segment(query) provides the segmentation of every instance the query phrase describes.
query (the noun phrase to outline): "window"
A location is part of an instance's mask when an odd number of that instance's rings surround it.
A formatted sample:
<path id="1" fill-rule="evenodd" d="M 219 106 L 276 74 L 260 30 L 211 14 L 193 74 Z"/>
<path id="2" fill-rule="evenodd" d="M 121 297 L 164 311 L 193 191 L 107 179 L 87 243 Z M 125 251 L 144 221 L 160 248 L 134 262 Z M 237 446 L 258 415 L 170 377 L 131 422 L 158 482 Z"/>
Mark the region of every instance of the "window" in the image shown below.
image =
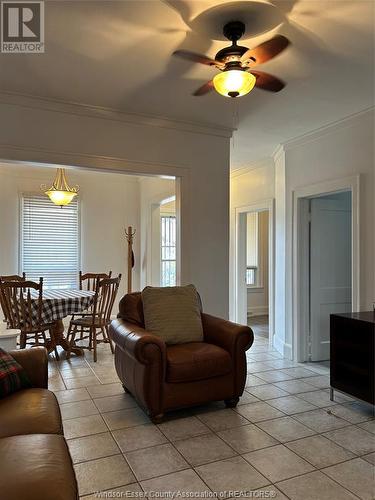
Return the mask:
<path id="1" fill-rule="evenodd" d="M 79 268 L 79 209 L 78 200 L 74 200 L 68 205 L 61 208 L 55 205 L 45 196 L 41 194 L 26 194 L 22 196 L 21 219 L 21 271 L 25 272 L 28 278 L 34 281 L 38 281 L 40 276 L 44 278 L 44 287 L 64 289 L 69 288 L 75 288 L 77 284 Z"/>
<path id="2" fill-rule="evenodd" d="M 257 280 L 257 268 L 255 267 L 247 267 L 246 272 L 246 285 L 249 286 L 256 286 Z"/>
<path id="3" fill-rule="evenodd" d="M 257 212 L 253 212 L 251 213 L 247 213 L 247 222 L 246 226 L 247 236 L 246 243 L 247 241 L 246 252 L 246 285 L 249 287 L 255 287 L 259 286 L 259 217 Z"/>
<path id="4" fill-rule="evenodd" d="M 176 286 L 176 216 L 162 215 L 161 218 L 161 286 Z"/>

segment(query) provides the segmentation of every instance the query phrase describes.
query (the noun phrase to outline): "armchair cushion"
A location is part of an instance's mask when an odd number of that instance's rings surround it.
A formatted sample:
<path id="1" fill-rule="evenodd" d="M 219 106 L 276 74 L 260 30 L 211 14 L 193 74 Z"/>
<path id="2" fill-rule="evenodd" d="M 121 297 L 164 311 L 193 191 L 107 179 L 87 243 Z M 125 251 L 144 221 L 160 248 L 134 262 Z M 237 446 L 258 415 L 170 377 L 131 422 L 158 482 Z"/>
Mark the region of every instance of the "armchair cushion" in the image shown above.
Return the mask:
<path id="1" fill-rule="evenodd" d="M 32 388 L 19 391 L 7 397 L 0 400 L 0 438 L 10 436 L 32 434 L 63 434 L 62 428 L 60 410 L 54 393 L 45 389 L 39 388 Z"/>
<path id="2" fill-rule="evenodd" d="M 0 439 L 0 446 L 1 466 L 0 470 L 1 498 L 8 500 L 78 500 L 78 490 L 73 468 L 66 441 L 62 435 L 50 434 L 39 434 L 12 436 Z"/>
<path id="3" fill-rule="evenodd" d="M 227 351 L 217 346 L 203 342 L 190 342 L 190 343 L 168 346 L 166 350 L 167 364 L 167 372 L 166 376 L 167 382 L 171 383 L 188 382 L 207 379 L 227 374 L 231 372 L 232 368 L 232 362 L 231 357 Z"/>
<path id="4" fill-rule="evenodd" d="M 182 344 L 188 342 L 198 342 L 203 341 L 203 330 L 201 317 L 200 302 L 198 294 L 193 284 L 188 286 L 170 287 L 146 287 L 142 292 L 143 307 L 146 330 L 158 336 L 164 340 L 166 344 Z"/>

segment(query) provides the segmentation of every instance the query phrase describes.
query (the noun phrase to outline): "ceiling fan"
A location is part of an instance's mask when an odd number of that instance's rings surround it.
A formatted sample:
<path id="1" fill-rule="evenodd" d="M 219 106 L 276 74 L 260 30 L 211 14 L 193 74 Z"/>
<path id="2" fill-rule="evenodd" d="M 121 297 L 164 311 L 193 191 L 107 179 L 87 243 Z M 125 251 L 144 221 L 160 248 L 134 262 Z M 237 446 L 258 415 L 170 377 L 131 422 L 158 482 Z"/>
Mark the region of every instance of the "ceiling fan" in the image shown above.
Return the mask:
<path id="1" fill-rule="evenodd" d="M 276 77 L 261 71 L 252 71 L 254 67 L 271 59 L 284 50 L 291 43 L 284 35 L 278 35 L 252 49 L 236 44 L 245 32 L 245 24 L 239 21 L 232 21 L 224 25 L 223 32 L 224 36 L 232 42 L 231 46 L 223 48 L 216 54 L 215 59 L 185 50 L 176 50 L 173 55 L 195 62 L 216 67 L 221 71 L 212 79 L 197 89 L 192 95 L 201 96 L 214 89 L 223 96 L 234 98 L 245 95 L 255 87 L 272 92 L 279 92 L 285 87 L 285 83 Z"/>

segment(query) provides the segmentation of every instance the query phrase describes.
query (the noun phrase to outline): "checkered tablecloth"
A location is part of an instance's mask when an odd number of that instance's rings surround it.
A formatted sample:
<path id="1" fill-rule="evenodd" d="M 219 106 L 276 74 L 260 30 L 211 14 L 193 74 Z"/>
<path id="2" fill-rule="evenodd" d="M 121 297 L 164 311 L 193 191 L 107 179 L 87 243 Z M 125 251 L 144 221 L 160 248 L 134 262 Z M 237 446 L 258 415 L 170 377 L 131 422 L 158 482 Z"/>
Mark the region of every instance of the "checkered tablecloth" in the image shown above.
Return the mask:
<path id="1" fill-rule="evenodd" d="M 84 311 L 89 308 L 93 301 L 95 292 L 91 291 L 75 290 L 51 290 L 43 290 L 43 298 L 42 321 L 44 324 L 54 322 L 72 314 Z M 35 317 L 37 317 L 38 311 L 38 300 L 34 300 L 32 306 L 34 310 L 35 307 Z M 31 292 L 31 297 L 37 299 L 38 297 L 38 292 Z"/>

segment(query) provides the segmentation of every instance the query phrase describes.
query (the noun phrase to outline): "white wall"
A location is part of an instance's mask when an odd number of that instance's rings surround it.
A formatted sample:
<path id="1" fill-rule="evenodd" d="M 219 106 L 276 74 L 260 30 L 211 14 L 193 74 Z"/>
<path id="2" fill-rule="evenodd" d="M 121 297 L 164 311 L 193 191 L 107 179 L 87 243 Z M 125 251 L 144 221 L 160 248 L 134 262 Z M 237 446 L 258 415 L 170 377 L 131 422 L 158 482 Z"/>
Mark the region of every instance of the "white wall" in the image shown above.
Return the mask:
<path id="1" fill-rule="evenodd" d="M 241 172 L 242 171 L 234 172 L 231 176 L 230 190 L 231 194 L 231 208 L 246 206 L 249 204 L 254 204 L 260 201 L 268 200 L 274 198 L 275 192 L 275 170 L 273 158 L 269 158 L 257 164 L 253 165 L 252 169 L 247 171 Z"/>
<path id="2" fill-rule="evenodd" d="M 258 203 L 273 199 L 275 195 L 275 169 L 273 160 L 269 158 L 258 164 L 253 165 L 251 169 L 232 173 L 230 185 L 230 319 L 235 320 L 235 260 L 236 210 L 250 205 L 255 205 Z"/>
<path id="3" fill-rule="evenodd" d="M 375 269 L 374 265 L 375 235 L 375 204 L 374 112 L 372 110 L 358 114 L 289 142 L 279 147 L 273 159 L 266 160 L 257 168 L 231 178 L 231 208 L 251 205 L 268 198 L 275 198 L 275 329 L 274 346 L 287 357 L 292 357 L 293 313 L 292 267 L 293 259 L 293 203 L 294 191 L 299 188 L 316 184 L 326 181 L 337 180 L 352 176 L 360 175 L 360 310 L 369 310 L 375 298 Z M 231 226 L 231 265 L 234 264 L 234 233 L 235 221 L 232 209 Z M 234 288 L 233 281 L 234 271 L 231 266 L 231 292 Z M 231 315 L 234 311 L 232 293 Z"/>
<path id="4" fill-rule="evenodd" d="M 360 310 L 370 310 L 375 297 L 374 285 L 375 281 L 374 254 L 374 217 L 375 213 L 374 204 L 374 112 L 371 110 L 352 117 L 302 138 L 290 142 L 284 146 L 286 171 L 285 182 L 286 214 L 285 242 L 286 246 L 285 289 L 286 294 L 285 315 L 286 322 L 284 351 L 287 356 L 291 356 L 292 340 L 292 315 L 293 311 L 292 296 L 292 286 L 293 192 L 297 188 L 331 180 L 336 180 L 351 176 L 360 175 L 361 179 L 360 204 Z"/>
<path id="5" fill-rule="evenodd" d="M 111 269 L 114 275 L 121 273 L 123 277 L 118 296 L 119 298 L 125 293 L 127 277 L 127 249 L 124 234 L 124 228 L 129 225 L 138 228 L 140 223 L 139 202 L 139 183 L 136 177 L 117 174 L 68 170 L 67 173 L 69 185 L 79 184 L 80 188 L 79 196 L 81 225 L 81 268 L 83 272 L 107 272 Z M 55 175 L 55 170 L 48 168 L 37 168 L 13 165 L 5 166 L 0 165 L 0 189 L 2 194 L 0 198 L 0 274 L 12 274 L 22 271 L 19 266 L 20 198 L 24 192 L 39 192 L 41 183 L 51 185 Z M 133 272 L 134 288 L 139 289 L 140 268 L 139 263 L 139 242 L 136 237 L 134 248 L 137 264 Z"/>
<path id="6" fill-rule="evenodd" d="M 206 312 L 228 317 L 229 269 L 229 159 L 231 131 L 223 128 L 115 112 L 90 106 L 82 106 L 20 96 L 3 96 L 0 106 L 0 158 L 27 161 L 74 165 L 84 168 L 96 168 L 143 174 L 178 175 L 178 207 L 181 211 L 181 283 L 194 283 L 201 294 Z"/>

